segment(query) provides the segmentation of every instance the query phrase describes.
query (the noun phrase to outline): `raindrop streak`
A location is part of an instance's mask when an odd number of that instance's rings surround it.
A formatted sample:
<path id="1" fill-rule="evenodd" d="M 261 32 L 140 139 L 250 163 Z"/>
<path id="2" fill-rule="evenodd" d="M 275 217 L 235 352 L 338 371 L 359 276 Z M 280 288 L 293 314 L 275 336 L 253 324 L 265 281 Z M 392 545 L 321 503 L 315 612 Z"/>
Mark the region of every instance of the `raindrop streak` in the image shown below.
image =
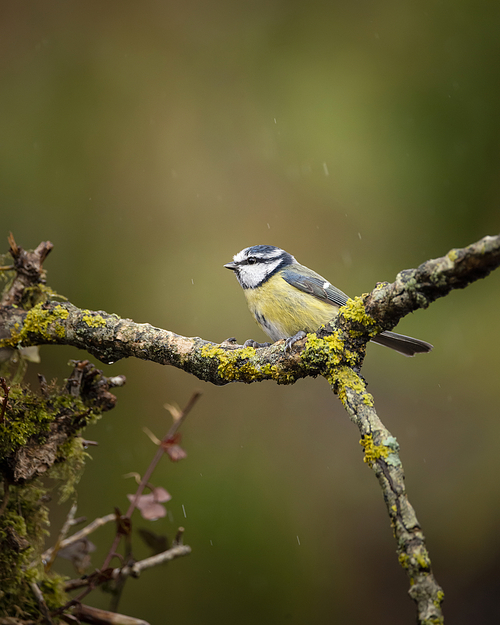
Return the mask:
<path id="1" fill-rule="evenodd" d="M 183 513 L 185 518 L 187 518 L 185 508 L 183 503 L 182 505 Z"/>
<path id="2" fill-rule="evenodd" d="M 297 536 L 297 540 L 299 547 L 300 545 L 300 540 L 298 534 Z"/>
<path id="3" fill-rule="evenodd" d="M 325 176 L 329 176 L 329 173 L 328 168 L 326 162 L 323 162 L 323 167 L 325 175 Z"/>

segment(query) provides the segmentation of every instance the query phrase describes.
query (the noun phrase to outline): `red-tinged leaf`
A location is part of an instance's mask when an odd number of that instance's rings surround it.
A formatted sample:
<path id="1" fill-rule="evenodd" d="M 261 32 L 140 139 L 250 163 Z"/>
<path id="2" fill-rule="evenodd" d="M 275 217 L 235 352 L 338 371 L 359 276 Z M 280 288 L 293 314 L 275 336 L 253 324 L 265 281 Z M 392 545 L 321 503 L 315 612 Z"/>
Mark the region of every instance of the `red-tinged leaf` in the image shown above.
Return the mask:
<path id="1" fill-rule="evenodd" d="M 138 498 L 136 505 L 144 519 L 149 520 L 155 520 L 164 517 L 166 514 L 166 509 L 161 504 L 171 499 L 171 495 L 162 487 L 157 487 L 150 493 L 142 495 Z M 135 495 L 127 495 L 130 501 L 134 501 Z"/>
<path id="2" fill-rule="evenodd" d="M 153 521 L 162 518 L 166 516 L 167 512 L 165 508 L 162 504 L 156 503 L 151 503 L 151 504 L 140 509 L 141 514 L 144 519 Z"/>
<path id="3" fill-rule="evenodd" d="M 152 493 L 154 497 L 154 500 L 159 503 L 164 503 L 172 499 L 172 496 L 162 487 L 155 487 Z"/>
<path id="4" fill-rule="evenodd" d="M 176 462 L 186 458 L 187 454 L 183 448 L 176 444 L 169 446 L 166 450 L 166 452 L 172 461 Z"/>

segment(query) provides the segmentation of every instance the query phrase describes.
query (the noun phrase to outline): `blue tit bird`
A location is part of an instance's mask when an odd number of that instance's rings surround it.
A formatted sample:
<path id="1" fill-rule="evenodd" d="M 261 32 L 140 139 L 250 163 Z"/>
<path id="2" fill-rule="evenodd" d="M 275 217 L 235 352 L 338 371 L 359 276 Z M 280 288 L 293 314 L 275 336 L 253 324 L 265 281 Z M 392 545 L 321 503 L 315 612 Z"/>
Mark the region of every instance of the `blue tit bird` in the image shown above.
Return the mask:
<path id="1" fill-rule="evenodd" d="M 223 266 L 235 272 L 237 278 L 244 291 L 250 311 L 258 324 L 274 342 L 285 338 L 285 350 L 289 350 L 296 341 L 317 330 L 336 316 L 340 307 L 348 302 L 348 296 L 318 274 L 310 269 L 298 263 L 292 255 L 277 247 L 268 245 L 258 245 L 243 249 L 233 257 L 233 261 Z M 385 331 L 370 339 L 375 343 L 386 346 L 406 356 L 429 352 L 433 346 L 424 341 L 389 331 Z M 245 346 L 261 347 L 266 345 L 247 340 Z"/>

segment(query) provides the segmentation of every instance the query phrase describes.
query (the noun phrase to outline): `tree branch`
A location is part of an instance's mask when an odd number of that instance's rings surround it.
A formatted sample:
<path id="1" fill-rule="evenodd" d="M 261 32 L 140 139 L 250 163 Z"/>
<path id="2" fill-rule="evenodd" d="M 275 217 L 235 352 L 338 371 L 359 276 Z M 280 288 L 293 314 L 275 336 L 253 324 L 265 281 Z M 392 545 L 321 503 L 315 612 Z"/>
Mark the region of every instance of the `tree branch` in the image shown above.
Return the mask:
<path id="1" fill-rule="evenodd" d="M 443 623 L 441 605 L 444 595 L 433 575 L 423 533 L 406 493 L 398 443 L 380 420 L 359 371 L 363 361 L 367 341 L 381 331 L 393 328 L 402 317 L 419 308 L 426 308 L 432 301 L 487 275 L 500 265 L 500 235 L 485 238 L 465 248 L 453 250 L 441 258 L 427 261 L 415 269 L 401 271 L 393 283 L 381 283 L 369 294 L 348 301 L 331 323 L 296 343 L 291 354 L 284 353 L 282 341 L 261 349 L 241 347 L 230 339 L 218 345 L 197 337 L 189 338 L 145 324 L 138 324 L 101 311 L 95 312 L 80 309 L 68 302 L 58 303 L 40 295 L 37 303 L 27 310 L 12 305 L 7 297 L 0 308 L 0 347 L 14 349 L 24 345 L 63 344 L 84 349 L 102 361 L 111 363 L 127 356 L 177 367 L 217 386 L 237 381 L 248 383 L 268 379 L 285 384 L 306 376 L 324 376 L 338 395 L 352 420 L 359 429 L 366 462 L 373 470 L 382 490 L 397 543 L 398 557 L 410 580 L 410 595 L 417 604 L 418 623 L 427 625 Z M 21 257 L 20 248 L 16 247 L 17 258 Z"/>
<path id="2" fill-rule="evenodd" d="M 134 357 L 176 367 L 214 384 L 221 385 L 236 381 L 248 383 L 272 378 L 279 383 L 292 383 L 301 377 L 325 374 L 326 358 L 307 352 L 309 347 L 318 352 L 319 344 L 307 339 L 297 342 L 291 356 L 285 353 L 280 342 L 264 349 L 244 348 L 229 340 L 218 344 L 195 337 L 189 338 L 146 324 L 140 324 L 105 312 L 80 309 L 68 302 L 57 302 L 50 299 L 26 310 L 10 306 L 0 306 L 0 346 L 13 348 L 47 344 L 69 345 L 85 350 L 103 362 L 112 363 L 127 357 Z M 321 339 L 336 338 L 335 345 L 330 340 L 327 349 L 338 348 L 339 354 L 337 365 L 343 362 L 349 366 L 362 364 L 363 346 L 373 335 L 384 329 L 393 328 L 402 317 L 419 308 L 425 308 L 434 300 L 485 276 L 500 265 L 500 235 L 486 238 L 463 249 L 453 250 L 443 257 L 425 262 L 417 268 L 401 272 L 393 283 L 380 283 L 369 295 L 349 301 L 334 322 L 316 335 Z M 345 346 L 351 349 L 350 357 L 340 353 Z"/>
<path id="3" fill-rule="evenodd" d="M 434 577 L 431 568 L 431 562 L 425 543 L 425 538 L 406 492 L 404 471 L 399 455 L 399 443 L 380 420 L 373 405 L 373 398 L 366 391 L 363 379 L 358 375 L 356 389 L 352 384 L 346 387 L 343 403 L 351 419 L 358 426 L 361 436 L 360 444 L 364 447 L 364 460 L 374 472 L 380 485 L 397 544 L 398 559 L 401 565 L 405 569 L 410 580 L 410 595 L 417 605 L 418 624 L 435 625 L 444 622 L 440 605 L 445 595 Z"/>
<path id="4" fill-rule="evenodd" d="M 484 237 L 479 241 L 461 249 L 453 249 L 444 256 L 424 262 L 418 268 L 401 271 L 393 283 L 381 283 L 363 300 L 367 314 L 374 318 L 382 329 L 390 329 L 404 316 L 420 308 L 426 308 L 435 300 L 448 294 L 451 290 L 464 288 L 474 281 L 485 277 L 500 265 L 500 235 Z"/>

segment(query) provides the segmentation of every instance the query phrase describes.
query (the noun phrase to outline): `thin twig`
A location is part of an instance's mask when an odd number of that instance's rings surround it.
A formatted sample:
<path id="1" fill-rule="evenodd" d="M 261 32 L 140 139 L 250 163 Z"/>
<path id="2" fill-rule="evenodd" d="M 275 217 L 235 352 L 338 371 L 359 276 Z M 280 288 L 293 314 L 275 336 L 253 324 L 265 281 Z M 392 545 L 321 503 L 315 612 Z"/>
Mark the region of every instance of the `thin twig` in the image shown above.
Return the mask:
<path id="1" fill-rule="evenodd" d="M 54 624 L 42 593 L 36 582 L 31 582 L 30 586 L 37 600 L 39 607 L 44 619 L 44 622 L 50 625 L 54 625 Z"/>
<path id="2" fill-rule="evenodd" d="M 142 571 L 190 554 L 192 549 L 189 545 L 177 544 L 165 551 L 130 565 L 113 569 L 110 576 L 115 579 L 129 576 L 138 577 Z M 91 576 L 72 580 L 65 583 L 65 590 L 68 591 L 88 586 L 94 581 Z"/>
<path id="3" fill-rule="evenodd" d="M 177 545 L 182 545 L 183 540 L 183 536 L 185 529 L 183 526 L 179 527 L 175 537 L 173 541 L 172 542 L 172 547 L 179 546 Z"/>
<path id="4" fill-rule="evenodd" d="M 75 616 L 82 622 L 92 625 L 149 625 L 149 623 L 143 620 L 120 614 L 85 605 L 80 604 L 75 611 Z"/>
<path id="5" fill-rule="evenodd" d="M 77 509 L 77 505 L 75 502 L 71 507 L 54 546 L 51 550 L 50 555 L 45 565 L 45 570 L 47 573 L 50 569 L 57 555 L 58 551 L 62 548 L 61 543 L 63 542 L 73 523 Z"/>
<path id="6" fill-rule="evenodd" d="M 59 550 L 63 549 L 89 535 L 100 527 L 115 520 L 116 516 L 113 512 L 103 517 L 97 518 L 84 528 L 83 528 L 69 537 L 62 540 L 59 545 Z M 43 561 L 47 561 L 52 555 L 54 548 L 53 546 L 44 552 L 41 557 Z"/>
<path id="7" fill-rule="evenodd" d="M 165 436 L 161 441 L 158 449 L 153 459 L 145 473 L 139 485 L 134 498 L 131 502 L 124 519 L 130 519 L 144 490 L 148 485 L 151 475 L 164 454 L 167 450 L 167 444 L 172 440 L 198 399 L 201 395 L 201 391 L 195 391 L 183 411 L 175 416 L 173 424 Z M 116 577 L 117 591 L 113 598 L 110 606 L 113 611 L 117 609 L 125 581 L 126 575 L 121 576 L 118 572 Z M 117 548 L 122 534 L 118 532 L 115 538 L 114 545 L 108 555 L 102 568 L 105 569 L 109 564 Z M 115 570 L 126 570 L 130 567 L 123 567 Z M 124 538 L 127 539 L 127 534 Z M 133 568 L 135 571 L 135 564 Z"/>
<path id="8" fill-rule="evenodd" d="M 201 391 L 195 391 L 188 402 L 181 414 L 174 422 L 164 437 L 149 466 L 144 474 L 133 499 L 125 515 L 121 516 L 118 522 L 122 523 L 129 521 L 138 501 L 152 474 L 157 465 L 166 451 L 168 442 L 172 439 L 190 412 L 201 395 Z M 118 530 L 108 553 L 100 570 L 104 572 L 108 568 L 111 561 L 115 555 L 123 533 Z M 84 591 L 56 611 L 57 614 L 61 614 L 71 606 L 80 603 L 82 599 L 90 593 L 95 585 L 93 580 Z"/>
<path id="9" fill-rule="evenodd" d="M 190 554 L 192 548 L 188 545 L 177 545 L 168 550 L 145 559 L 137 562 L 130 566 L 126 566 L 122 568 L 114 568 L 112 575 L 116 579 L 120 576 L 129 576 L 138 577 L 142 571 Z"/>
<path id="10" fill-rule="evenodd" d="M 165 436 L 162 440 L 160 445 L 148 468 L 144 474 L 133 499 L 123 518 L 130 519 L 139 499 L 143 492 L 154 470 L 166 451 L 163 444 L 168 442 L 173 437 L 188 415 L 201 395 L 201 391 L 195 391 L 178 419 L 173 424 Z M 112 557 L 113 553 L 115 553 L 121 537 L 118 533 L 110 550 L 101 568 L 104 569 L 108 567 Z"/>

